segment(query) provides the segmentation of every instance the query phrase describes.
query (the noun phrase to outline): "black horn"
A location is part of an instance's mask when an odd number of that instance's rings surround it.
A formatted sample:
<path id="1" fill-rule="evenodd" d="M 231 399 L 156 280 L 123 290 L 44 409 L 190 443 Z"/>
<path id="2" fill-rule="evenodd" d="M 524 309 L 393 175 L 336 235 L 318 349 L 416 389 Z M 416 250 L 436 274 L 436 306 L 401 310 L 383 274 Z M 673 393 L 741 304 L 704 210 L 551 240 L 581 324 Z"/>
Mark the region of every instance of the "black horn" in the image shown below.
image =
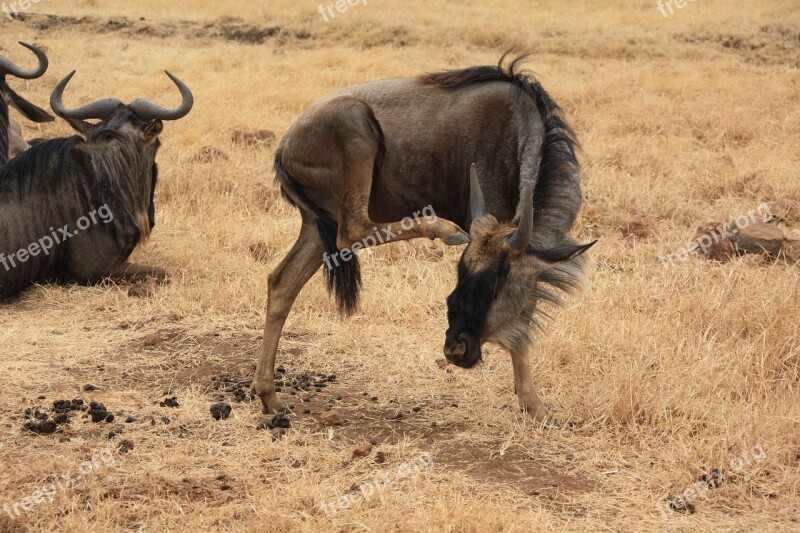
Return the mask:
<path id="1" fill-rule="evenodd" d="M 57 84 L 51 95 L 50 104 L 53 111 L 59 116 L 66 119 L 80 120 L 93 119 L 98 119 L 103 120 L 115 109 L 123 103 L 119 100 L 110 98 L 96 101 L 76 109 L 70 110 L 65 107 L 62 100 L 64 89 L 74 75 L 76 71 L 73 71 Z"/>
<path id="2" fill-rule="evenodd" d="M 145 99 L 137 99 L 130 104 L 131 109 L 144 120 L 177 120 L 185 116 L 189 113 L 193 106 L 194 101 L 192 91 L 182 81 L 168 71 L 165 71 L 168 77 L 173 81 L 180 91 L 182 98 L 182 102 L 177 108 L 170 110 L 165 109 Z"/>
<path id="3" fill-rule="evenodd" d="M 525 251 L 529 245 L 532 234 L 534 214 L 533 211 L 533 200 L 534 182 L 532 181 L 526 185 L 522 191 L 518 210 L 519 222 L 516 232 L 509 238 L 509 247 L 514 251 L 521 253 Z"/>
<path id="4" fill-rule="evenodd" d="M 476 164 L 472 162 L 470 172 L 470 200 L 471 220 L 474 221 L 486 215 L 487 212 L 481 186 L 478 178 Z"/>
<path id="5" fill-rule="evenodd" d="M 38 59 L 39 63 L 35 69 L 29 70 L 24 70 L 11 62 L 7 58 L 0 56 L 0 77 L 11 75 L 23 79 L 34 79 L 43 75 L 47 69 L 49 64 L 46 56 L 43 51 L 36 47 L 27 43 L 20 42 L 18 43 L 32 51 Z"/>

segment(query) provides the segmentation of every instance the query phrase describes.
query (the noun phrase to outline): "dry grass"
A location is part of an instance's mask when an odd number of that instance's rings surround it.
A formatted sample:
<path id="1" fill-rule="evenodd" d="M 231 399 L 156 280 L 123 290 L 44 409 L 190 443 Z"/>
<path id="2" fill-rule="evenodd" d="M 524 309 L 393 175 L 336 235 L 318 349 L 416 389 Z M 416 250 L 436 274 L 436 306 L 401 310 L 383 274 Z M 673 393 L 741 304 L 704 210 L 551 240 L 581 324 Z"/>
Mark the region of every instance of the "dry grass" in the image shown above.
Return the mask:
<path id="1" fill-rule="evenodd" d="M 800 8 L 792 0 L 693 2 L 664 19 L 652 1 L 598 2 L 572 6 L 555 2 L 368 2 L 324 23 L 314 2 L 243 2 L 71 0 L 36 4 L 24 21 L 1 21 L 0 53 L 22 59 L 16 40 L 31 40 L 48 48 L 52 70 L 19 92 L 43 105 L 56 80 L 75 67 L 79 71 L 65 99 L 71 105 L 101 97 L 178 99 L 161 69 L 170 68 L 194 88 L 197 104 L 189 118 L 165 125 L 155 235 L 133 259 L 169 269 L 172 281 L 150 299 L 128 299 L 126 287 L 37 287 L 0 308 L 1 503 L 12 503 L 42 487 L 50 475 L 74 472 L 83 460 L 109 447 L 117 460 L 15 520 L 0 514 L 0 530 L 145 531 L 525 531 L 551 529 L 796 530 L 800 525 L 800 304 L 797 265 L 742 259 L 723 265 L 693 259 L 668 270 L 656 258 L 686 245 L 698 223 L 738 215 L 779 196 L 800 199 Z M 365 303 L 359 315 L 341 323 L 318 275 L 301 294 L 287 325 L 278 360 L 291 370 L 337 372 L 338 383 L 316 397 L 313 415 L 299 415 L 286 438 L 276 442 L 255 427 L 262 418 L 255 404 L 235 404 L 232 419 L 217 423 L 209 417 L 211 375 L 250 376 L 264 316 L 267 274 L 294 241 L 300 220 L 271 190 L 273 149 L 232 146 L 229 133 L 235 128 L 270 128 L 280 135 L 308 104 L 335 88 L 361 81 L 494 61 L 510 44 L 535 50 L 533 69 L 565 109 L 584 146 L 586 208 L 579 226 L 580 238 L 597 238 L 595 284 L 585 301 L 559 313 L 538 343 L 534 380 L 571 429 L 542 432 L 515 411 L 510 360 L 492 349 L 485 364 L 472 371 L 443 372 L 437 367 L 458 250 L 447 250 L 442 262 L 409 258 L 406 245 L 391 245 L 365 260 Z M 74 396 L 102 402 L 118 416 L 108 427 L 76 419 L 63 433 L 41 438 L 23 431 L 23 409 Z M 696 502 L 696 512 L 663 519 L 654 505 L 668 493 L 681 493 L 710 468 L 722 465 L 759 443 L 767 455 Z M 326 517 L 318 503 L 345 495 L 351 486 L 418 456 L 429 450 L 436 466 L 392 485 L 358 506 Z M 656 238 L 624 241 L 618 227 L 641 213 L 657 220 Z M 322 430 L 315 419 L 325 402 L 340 395 L 337 405 L 350 421 L 342 429 Z M 376 437 L 387 461 L 350 460 L 353 447 Z M 190 158 L 207 144 L 228 152 L 230 161 L 196 164 Z M 266 265 L 250 258 L 249 246 L 264 241 L 272 255 Z M 25 123 L 28 136 L 67 134 L 60 121 L 37 130 Z M 180 409 L 159 407 L 165 388 L 180 397 Z M 116 451 L 122 438 L 135 443 L 130 453 Z M 388 420 L 399 409 L 407 414 L 399 421 Z M 100 389 L 91 393 L 80 390 L 88 382 Z"/>

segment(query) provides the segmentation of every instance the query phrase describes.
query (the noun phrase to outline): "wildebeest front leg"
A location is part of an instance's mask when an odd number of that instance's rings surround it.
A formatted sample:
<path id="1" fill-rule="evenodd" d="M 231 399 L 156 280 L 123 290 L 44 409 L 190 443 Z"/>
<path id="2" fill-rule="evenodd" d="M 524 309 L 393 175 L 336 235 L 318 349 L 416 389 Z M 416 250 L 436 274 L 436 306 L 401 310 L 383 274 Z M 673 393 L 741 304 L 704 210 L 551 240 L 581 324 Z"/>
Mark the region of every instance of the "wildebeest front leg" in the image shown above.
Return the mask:
<path id="1" fill-rule="evenodd" d="M 287 317 L 296 298 L 303 287 L 322 264 L 323 245 L 313 222 L 304 216 L 300 236 L 288 254 L 268 277 L 268 293 L 267 314 L 263 338 L 251 391 L 261 399 L 265 413 L 277 411 L 283 406 L 275 391 L 274 378 L 274 364 L 280 336 Z"/>
<path id="2" fill-rule="evenodd" d="M 511 354 L 514 371 L 515 389 L 521 409 L 526 412 L 538 422 L 544 422 L 550 415 L 549 410 L 541 401 L 534 389 L 532 382 L 528 348 Z"/>
<path id="3" fill-rule="evenodd" d="M 164 269 L 157 267 L 150 267 L 124 262 L 112 271 L 109 277 L 115 280 L 134 282 L 144 281 L 150 278 L 160 281 L 164 281 L 168 275 Z"/>

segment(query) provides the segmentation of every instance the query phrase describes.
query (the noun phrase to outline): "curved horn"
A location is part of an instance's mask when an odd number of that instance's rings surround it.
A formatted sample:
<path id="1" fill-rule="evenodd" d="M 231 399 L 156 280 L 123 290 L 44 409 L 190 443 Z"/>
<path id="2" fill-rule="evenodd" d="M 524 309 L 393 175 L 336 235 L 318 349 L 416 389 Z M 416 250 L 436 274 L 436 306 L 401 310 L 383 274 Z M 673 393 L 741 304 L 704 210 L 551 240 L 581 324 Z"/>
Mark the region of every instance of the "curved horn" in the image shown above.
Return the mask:
<path id="1" fill-rule="evenodd" d="M 21 42 L 18 43 L 29 49 L 37 56 L 39 63 L 36 69 L 30 70 L 23 70 L 5 57 L 0 56 L 0 76 L 11 75 L 23 79 L 34 79 L 43 75 L 47 69 L 49 64 L 48 60 L 43 51 L 36 47 L 27 43 Z"/>
<path id="2" fill-rule="evenodd" d="M 183 82 L 169 72 L 165 71 L 167 75 L 175 84 L 179 88 L 182 98 L 182 102 L 177 108 L 170 110 L 165 109 L 145 99 L 137 99 L 130 104 L 131 109 L 144 120 L 153 120 L 157 119 L 164 120 L 177 120 L 185 116 L 189 113 L 193 106 L 194 101 L 192 92 Z"/>
<path id="3" fill-rule="evenodd" d="M 57 84 L 51 95 L 50 104 L 53 111 L 59 116 L 66 119 L 80 120 L 93 119 L 98 119 L 103 120 L 115 109 L 123 103 L 116 99 L 102 99 L 73 110 L 70 110 L 65 107 L 62 100 L 64 89 L 74 75 L 76 71 L 73 71 Z"/>
<path id="4" fill-rule="evenodd" d="M 533 206 L 533 200 L 534 182 L 532 181 L 526 185 L 521 194 L 521 199 L 519 209 L 520 218 L 517 230 L 509 239 L 509 247 L 514 251 L 522 253 L 526 250 L 530 243 L 533 231 L 533 221 L 534 217 Z"/>
<path id="5" fill-rule="evenodd" d="M 477 173 L 476 163 L 472 163 L 470 171 L 470 200 L 471 220 L 474 221 L 486 215 L 487 213 L 485 203 Z"/>

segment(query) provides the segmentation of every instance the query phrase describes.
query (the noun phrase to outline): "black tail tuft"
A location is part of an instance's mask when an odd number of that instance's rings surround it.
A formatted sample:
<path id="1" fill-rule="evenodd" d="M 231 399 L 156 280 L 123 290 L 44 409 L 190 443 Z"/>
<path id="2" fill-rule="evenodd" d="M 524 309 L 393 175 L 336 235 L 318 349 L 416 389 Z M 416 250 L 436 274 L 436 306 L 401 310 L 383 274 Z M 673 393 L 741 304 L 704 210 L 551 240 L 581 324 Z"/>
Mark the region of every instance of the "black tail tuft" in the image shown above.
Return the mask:
<path id="1" fill-rule="evenodd" d="M 342 316 L 352 315 L 358 309 L 360 288 L 362 284 L 358 257 L 353 254 L 348 261 L 343 261 L 337 245 L 338 224 L 332 215 L 313 202 L 303 191 L 297 182 L 288 172 L 283 165 L 281 159 L 282 152 L 279 148 L 276 153 L 274 167 L 276 175 L 276 180 L 279 184 L 283 198 L 292 205 L 314 216 L 319 234 L 324 246 L 327 260 L 323 263 L 323 272 L 329 292 L 333 293 L 336 299 L 339 311 Z"/>

